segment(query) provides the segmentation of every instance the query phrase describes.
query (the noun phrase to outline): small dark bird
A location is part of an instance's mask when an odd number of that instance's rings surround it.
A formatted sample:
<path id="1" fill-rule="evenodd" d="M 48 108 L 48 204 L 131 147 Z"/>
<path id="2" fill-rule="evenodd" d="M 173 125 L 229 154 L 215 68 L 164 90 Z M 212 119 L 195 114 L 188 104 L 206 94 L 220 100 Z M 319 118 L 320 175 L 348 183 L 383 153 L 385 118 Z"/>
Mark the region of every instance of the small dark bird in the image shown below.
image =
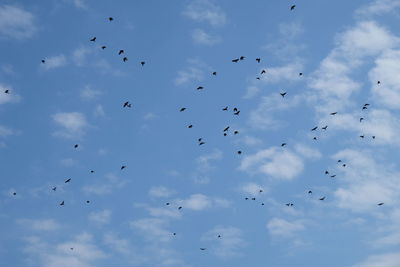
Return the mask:
<path id="1" fill-rule="evenodd" d="M 375 137 L 377 136 L 372 136 L 373 139 L 377 138 Z"/>
<path id="2" fill-rule="evenodd" d="M 216 236 L 219 238 L 221 238 L 221 235 Z"/>
<path id="3" fill-rule="evenodd" d="M 198 88 L 197 86 L 197 90 L 201 90 L 205 88 L 203 86 L 199 86 Z"/>
<path id="4" fill-rule="evenodd" d="M 65 183 L 69 183 L 71 180 L 71 178 L 70 178 L 66 180 L 65 179 Z"/>
<path id="5" fill-rule="evenodd" d="M 340 163 L 343 161 L 339 159 L 337 162 Z"/>
<path id="6" fill-rule="evenodd" d="M 288 204 L 284 204 L 289 207 L 289 206 L 293 206 L 295 204 L 291 203 L 286 203 Z"/>
<path id="7" fill-rule="evenodd" d="M 224 132 L 228 131 L 230 127 L 229 126 L 227 127 L 222 131 Z"/>
<path id="8" fill-rule="evenodd" d="M 53 187 L 52 190 L 55 191 L 56 191 L 57 187 Z"/>
<path id="9" fill-rule="evenodd" d="M 129 58 L 125 57 L 123 58 L 123 62 L 125 62 L 129 60 L 127 59 Z"/>
<path id="10" fill-rule="evenodd" d="M 326 175 L 329 174 L 329 171 L 326 170 L 325 173 Z"/>
<path id="11" fill-rule="evenodd" d="M 312 193 L 311 189 L 309 192 L 308 190 L 308 194 L 312 194 Z"/>
<path id="12" fill-rule="evenodd" d="M 290 9 L 290 10 L 294 10 L 296 6 L 297 5 L 292 5 Z"/>
<path id="13" fill-rule="evenodd" d="M 233 110 L 235 112 L 239 110 L 235 107 Z"/>
<path id="14" fill-rule="evenodd" d="M 228 106 L 227 106 L 221 110 L 226 111 L 228 110 Z"/>
<path id="15" fill-rule="evenodd" d="M 237 151 L 237 152 L 240 156 L 242 153 L 242 151 Z"/>
<path id="16" fill-rule="evenodd" d="M 86 202 L 87 204 L 91 202 L 89 201 L 88 199 Z"/>
<path id="17" fill-rule="evenodd" d="M 325 126 L 320 129 L 327 130 L 328 126 Z"/>
<path id="18" fill-rule="evenodd" d="M 9 94 L 9 89 L 7 89 L 3 92 L 6 94 Z"/>
<path id="19" fill-rule="evenodd" d="M 252 198 L 253 201 L 257 199 L 256 198 Z"/>
<path id="20" fill-rule="evenodd" d="M 71 247 L 70 250 L 73 250 L 75 248 Z"/>
<path id="21" fill-rule="evenodd" d="M 94 173 L 96 171 L 92 170 L 91 169 L 90 173 Z"/>
<path id="22" fill-rule="evenodd" d="M 166 204 L 167 206 L 171 204 L 169 203 L 168 201 Z"/>
<path id="23" fill-rule="evenodd" d="M 380 84 L 382 83 L 379 81 L 377 81 L 378 86 Z"/>
<path id="24" fill-rule="evenodd" d="M 16 192 L 13 192 L 14 197 L 16 194 Z"/>
<path id="25" fill-rule="evenodd" d="M 131 108 L 131 102 L 130 104 L 128 100 L 127 103 L 126 101 L 123 105 L 124 109 L 126 107 Z"/>
<path id="26" fill-rule="evenodd" d="M 250 198 L 246 197 L 245 196 L 245 200 L 248 200 Z"/>
<path id="27" fill-rule="evenodd" d="M 118 55 L 120 55 L 124 53 L 124 50 L 119 50 Z"/>
<path id="28" fill-rule="evenodd" d="M 187 109 L 183 107 L 183 108 L 180 109 L 180 112 L 182 112 L 186 110 Z"/>
<path id="29" fill-rule="evenodd" d="M 317 137 L 313 137 L 313 140 L 317 140 Z"/>
<path id="30" fill-rule="evenodd" d="M 205 250 L 207 249 L 205 248 L 200 248 L 200 250 L 204 251 Z"/>
<path id="31" fill-rule="evenodd" d="M 285 93 L 280 93 L 280 95 L 284 98 L 287 93 L 288 92 L 283 92 Z"/>
<path id="32" fill-rule="evenodd" d="M 140 63 L 142 67 L 143 66 L 145 65 L 145 61 L 141 61 Z"/>
<path id="33" fill-rule="evenodd" d="M 107 46 L 103 46 L 100 48 L 104 50 L 106 47 Z"/>
<path id="34" fill-rule="evenodd" d="M 110 22 L 114 20 L 113 17 L 109 17 L 108 19 Z"/>
<path id="35" fill-rule="evenodd" d="M 182 206 L 178 207 L 178 210 L 181 210 L 182 208 Z"/>
<path id="36" fill-rule="evenodd" d="M 381 206 L 385 204 L 382 202 L 377 204 L 379 206 Z"/>
<path id="37" fill-rule="evenodd" d="M 282 147 L 286 146 L 287 144 L 286 143 L 282 143 L 281 146 Z"/>
<path id="38" fill-rule="evenodd" d="M 122 170 L 126 168 L 126 166 L 124 165 L 122 166 L 121 166 L 120 170 Z"/>
<path id="39" fill-rule="evenodd" d="M 223 136 L 227 136 L 227 133 L 223 133 Z"/>
<path id="40" fill-rule="evenodd" d="M 336 175 L 332 175 L 329 177 L 334 178 L 336 177 Z"/>
<path id="41" fill-rule="evenodd" d="M 258 80 L 262 79 L 260 77 L 256 77 L 257 81 Z"/>
<path id="42" fill-rule="evenodd" d="M 260 204 L 263 206 L 266 204 L 262 203 Z"/>
<path id="43" fill-rule="evenodd" d="M 259 193 L 262 193 L 264 191 L 261 189 L 260 188 Z"/>
<path id="44" fill-rule="evenodd" d="M 64 205 L 64 201 L 63 201 L 58 205 L 63 206 Z"/>
<path id="45" fill-rule="evenodd" d="M 261 72 L 261 75 L 266 73 L 266 70 L 263 69 Z"/>
<path id="46" fill-rule="evenodd" d="M 199 137 L 198 142 L 201 142 L 202 140 L 202 138 L 200 138 Z"/>
<path id="47" fill-rule="evenodd" d="M 300 72 L 299 75 L 300 76 L 302 76 L 304 74 Z"/>
<path id="48" fill-rule="evenodd" d="M 235 135 L 239 133 L 240 132 L 236 130 L 235 132 L 234 130 L 234 133 Z"/>
<path id="49" fill-rule="evenodd" d="M 176 233 L 173 233 L 174 236 L 176 236 Z"/>
<path id="50" fill-rule="evenodd" d="M 246 57 L 242 56 L 238 59 L 240 60 L 244 60 L 245 58 Z"/>
<path id="51" fill-rule="evenodd" d="M 346 164 L 342 164 L 342 167 L 346 167 L 347 165 Z"/>
<path id="52" fill-rule="evenodd" d="M 200 145 L 204 145 L 206 143 L 204 142 L 200 142 L 199 145 L 200 147 Z"/>
<path id="53" fill-rule="evenodd" d="M 367 106 L 363 106 L 362 109 L 363 110 L 365 110 L 369 108 Z"/>
<path id="54" fill-rule="evenodd" d="M 212 75 L 216 76 L 217 74 L 218 73 L 214 71 L 213 73 L 212 71 Z"/>
<path id="55" fill-rule="evenodd" d="M 232 62 L 237 63 L 239 61 L 238 57 L 237 59 L 233 59 Z"/>
<path id="56" fill-rule="evenodd" d="M 94 38 L 90 39 L 91 42 L 95 42 L 96 41 L 96 37 L 92 37 Z"/>
<path id="57" fill-rule="evenodd" d="M 337 113 L 338 112 L 334 112 L 330 113 L 330 115 L 336 115 Z"/>
<path id="58" fill-rule="evenodd" d="M 359 120 L 360 123 L 365 119 L 361 117 Z"/>
<path id="59" fill-rule="evenodd" d="M 74 148 L 78 148 L 78 146 L 80 145 L 76 144 L 75 143 Z"/>
<path id="60" fill-rule="evenodd" d="M 46 61 L 43 59 L 40 61 L 44 64 Z"/>
<path id="61" fill-rule="evenodd" d="M 261 60 L 261 58 L 256 58 L 256 60 L 259 64 Z"/>
<path id="62" fill-rule="evenodd" d="M 234 115 L 239 115 L 240 111 L 241 110 L 236 110 L 238 111 L 234 112 Z"/>
<path id="63" fill-rule="evenodd" d="M 361 135 L 358 137 L 363 138 L 364 138 L 364 135 Z"/>
<path id="64" fill-rule="evenodd" d="M 193 128 L 193 125 L 189 125 L 188 128 Z"/>
<path id="65" fill-rule="evenodd" d="M 325 197 L 323 197 L 318 200 L 322 200 L 321 201 L 325 200 Z"/>
<path id="66" fill-rule="evenodd" d="M 365 104 L 363 105 L 365 106 L 369 106 L 371 104 L 367 103 Z"/>
<path id="67" fill-rule="evenodd" d="M 313 128 L 310 130 L 313 131 L 317 130 L 318 126 L 317 126 Z"/>

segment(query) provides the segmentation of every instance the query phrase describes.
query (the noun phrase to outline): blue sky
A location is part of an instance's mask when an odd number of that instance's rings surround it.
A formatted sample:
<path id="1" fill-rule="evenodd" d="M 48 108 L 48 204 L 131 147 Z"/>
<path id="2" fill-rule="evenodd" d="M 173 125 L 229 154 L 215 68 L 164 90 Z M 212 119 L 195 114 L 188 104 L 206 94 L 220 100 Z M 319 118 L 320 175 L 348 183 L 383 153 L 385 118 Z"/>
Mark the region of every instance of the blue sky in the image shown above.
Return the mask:
<path id="1" fill-rule="evenodd" d="M 255 266 L 400 267 L 400 169 L 397 165 L 400 125 L 400 64 L 399 0 L 347 1 L 310 0 L 294 1 L 236 1 L 220 0 L 160 1 L 117 1 L 70 0 L 17 1 L 2 0 L 0 4 L 0 178 L 0 262 L 2 266 L 86 267 L 93 266 Z M 122 107 L 127 100 L 133 105 L 130 109 Z M 239 115 L 232 114 L 235 107 L 241 111 Z M 235 64 L 231 59 L 246 57 Z M 198 146 L 198 138 L 202 138 L 204 145 Z M 226 137 L 222 131 L 229 126 Z"/>

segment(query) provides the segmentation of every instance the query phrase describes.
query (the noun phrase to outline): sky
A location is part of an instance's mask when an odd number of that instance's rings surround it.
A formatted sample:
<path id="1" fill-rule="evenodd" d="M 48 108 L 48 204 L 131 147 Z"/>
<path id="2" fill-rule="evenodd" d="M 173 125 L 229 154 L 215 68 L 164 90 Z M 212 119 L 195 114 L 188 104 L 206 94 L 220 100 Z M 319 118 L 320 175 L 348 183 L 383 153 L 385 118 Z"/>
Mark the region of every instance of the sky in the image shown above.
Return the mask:
<path id="1" fill-rule="evenodd" d="M 164 1 L 45 0 L 41 1 L 0 0 L 0 266 L 87 267 L 117 266 L 232 267 L 251 266 L 400 267 L 400 168 L 397 163 L 400 144 L 400 29 L 400 0 L 338 0 L 266 1 L 198 0 Z"/>

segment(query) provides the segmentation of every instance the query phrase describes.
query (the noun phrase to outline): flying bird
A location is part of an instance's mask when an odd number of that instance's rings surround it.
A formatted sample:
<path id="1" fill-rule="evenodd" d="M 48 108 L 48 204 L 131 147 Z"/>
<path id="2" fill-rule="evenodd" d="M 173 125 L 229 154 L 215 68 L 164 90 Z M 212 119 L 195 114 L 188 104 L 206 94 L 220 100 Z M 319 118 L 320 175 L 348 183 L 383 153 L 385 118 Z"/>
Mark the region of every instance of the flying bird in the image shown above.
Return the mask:
<path id="1" fill-rule="evenodd" d="M 321 201 L 325 200 L 325 197 L 323 197 L 318 200 L 322 200 Z"/>
<path id="2" fill-rule="evenodd" d="M 74 148 L 78 148 L 78 146 L 80 145 L 76 144 L 75 143 Z"/>
<path id="3" fill-rule="evenodd" d="M 244 60 L 245 58 L 246 57 L 242 56 L 238 59 L 240 60 Z"/>
<path id="4" fill-rule="evenodd" d="M 188 128 L 193 128 L 193 125 L 189 125 Z"/>
<path id="5" fill-rule="evenodd" d="M 294 10 L 296 6 L 297 5 L 292 5 L 290 9 L 290 10 Z"/>
<path id="6" fill-rule="evenodd" d="M 91 42 L 95 42 L 96 41 L 96 37 L 92 37 L 94 38 L 90 39 Z"/>
<path id="7" fill-rule="evenodd" d="M 266 70 L 264 68 L 261 72 L 261 75 L 266 73 Z"/>
<path id="8" fill-rule="evenodd" d="M 227 126 L 223 131 L 224 132 L 228 131 L 230 127 L 231 126 Z"/>
<path id="9" fill-rule="evenodd" d="M 16 192 L 13 192 L 14 197 L 16 194 Z"/>
<path id="10" fill-rule="evenodd" d="M 58 205 L 63 206 L 64 206 L 64 201 L 63 201 Z"/>
<path id="11" fill-rule="evenodd" d="M 217 74 L 218 73 L 214 71 L 213 73 L 212 71 L 212 75 L 216 76 Z"/>
<path id="12" fill-rule="evenodd" d="M 256 60 L 259 64 L 261 60 L 261 58 L 256 58 Z"/>
<path id="13" fill-rule="evenodd" d="M 382 202 L 377 204 L 379 206 L 381 206 L 385 204 Z"/>
<path id="14" fill-rule="evenodd" d="M 364 135 L 361 135 L 358 137 L 363 138 L 364 138 Z"/>
<path id="15" fill-rule="evenodd" d="M 238 111 L 234 112 L 234 115 L 239 115 L 240 111 L 241 110 L 236 110 Z"/>
<path id="16" fill-rule="evenodd" d="M 239 58 L 235 59 L 233 59 L 232 62 L 237 63 L 239 60 Z"/>
<path id="17" fill-rule="evenodd" d="M 9 89 L 7 89 L 3 92 L 6 94 L 9 94 Z"/>
<path id="18" fill-rule="evenodd" d="M 69 183 L 71 180 L 71 178 L 67 178 L 69 179 L 65 180 L 65 183 Z"/>
<path id="19" fill-rule="evenodd" d="M 299 75 L 300 76 L 302 76 L 304 74 L 300 72 Z"/>
<path id="20" fill-rule="evenodd" d="M 317 126 L 313 128 L 310 130 L 313 131 L 317 130 L 318 126 Z"/>
<path id="21" fill-rule="evenodd" d="M 56 191 L 57 187 L 53 187 L 52 190 L 55 191 Z"/>
<path id="22" fill-rule="evenodd" d="M 178 210 L 181 210 L 182 208 L 182 206 L 180 206 L 179 205 Z"/>
<path id="23" fill-rule="evenodd" d="M 240 132 L 236 130 L 235 132 L 234 130 L 234 133 L 235 135 L 239 133 Z"/>
<path id="24" fill-rule="evenodd" d="M 286 143 L 282 143 L 281 146 L 282 147 L 286 146 L 287 144 Z"/>
<path id="25" fill-rule="evenodd" d="M 131 108 L 131 103 L 128 102 L 130 101 L 126 101 L 123 105 L 124 109 L 126 107 Z"/>
<path id="26" fill-rule="evenodd" d="M 228 110 L 228 106 L 227 106 L 221 110 L 226 111 Z"/>
<path id="27" fill-rule="evenodd" d="M 123 58 L 123 62 L 125 62 L 129 60 L 127 59 L 129 58 L 125 57 Z"/>
<path id="28" fill-rule="evenodd" d="M 359 120 L 360 124 L 364 119 L 362 116 Z"/>
<path id="29" fill-rule="evenodd" d="M 183 108 L 180 109 L 180 112 L 182 112 L 186 110 L 187 109 L 183 107 Z"/>
<path id="30" fill-rule="evenodd" d="M 330 115 L 336 115 L 337 113 L 338 112 L 334 112 L 330 113 Z"/>
<path id="31" fill-rule="evenodd" d="M 200 248 L 200 250 L 204 251 L 205 250 L 207 249 L 205 248 Z"/>
<path id="32" fill-rule="evenodd" d="M 378 85 L 382 83 L 378 80 L 377 83 Z"/>
<path id="33" fill-rule="evenodd" d="M 325 126 L 320 129 L 327 130 L 328 126 Z"/>
<path id="34" fill-rule="evenodd" d="M 103 46 L 100 48 L 104 50 L 106 47 L 107 46 Z"/>
<path id="35" fill-rule="evenodd" d="M 86 203 L 89 204 L 90 202 L 91 201 L 87 200 Z"/>
<path id="36" fill-rule="evenodd" d="M 44 64 L 46 61 L 43 59 L 40 61 Z"/>
<path id="37" fill-rule="evenodd" d="M 145 61 L 141 61 L 140 63 L 142 67 L 143 66 L 145 65 Z"/>
<path id="38" fill-rule="evenodd" d="M 120 55 L 124 53 L 126 51 L 122 50 L 119 50 L 118 55 Z"/>
<path id="39" fill-rule="evenodd" d="M 241 155 L 242 153 L 242 151 L 237 151 L 237 154 Z"/>
<path id="40" fill-rule="evenodd" d="M 114 20 L 113 17 L 109 17 L 108 19 L 110 22 Z"/>
<path id="41" fill-rule="evenodd" d="M 308 190 L 308 194 L 312 194 L 312 193 L 311 189 L 309 192 Z"/>
<path id="42" fill-rule="evenodd" d="M 122 166 L 121 166 L 120 170 L 122 170 L 126 168 L 126 166 L 124 165 Z"/>
<path id="43" fill-rule="evenodd" d="M 197 90 L 201 90 L 205 88 L 203 86 L 199 86 L 198 88 L 197 86 Z"/>
<path id="44" fill-rule="evenodd" d="M 285 93 L 280 93 L 280 95 L 284 98 L 287 93 L 288 92 L 283 92 Z"/>

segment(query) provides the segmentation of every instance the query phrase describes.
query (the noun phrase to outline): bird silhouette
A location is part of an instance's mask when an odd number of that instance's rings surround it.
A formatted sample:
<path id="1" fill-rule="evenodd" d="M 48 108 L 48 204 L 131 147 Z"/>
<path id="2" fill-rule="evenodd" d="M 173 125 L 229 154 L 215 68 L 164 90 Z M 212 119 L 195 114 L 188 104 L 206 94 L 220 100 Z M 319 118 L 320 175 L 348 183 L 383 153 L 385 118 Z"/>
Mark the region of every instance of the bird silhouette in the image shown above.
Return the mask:
<path id="1" fill-rule="evenodd" d="M 363 135 L 358 136 L 361 138 L 362 138 L 366 137 Z"/>
<path id="2" fill-rule="evenodd" d="M 216 76 L 217 74 L 218 73 L 214 71 L 213 73 L 212 71 L 212 75 Z"/>
<path id="3" fill-rule="evenodd" d="M 230 126 L 226 126 L 228 127 L 224 128 L 223 132 L 225 132 L 229 130 Z"/>
<path id="4" fill-rule="evenodd" d="M 263 69 L 261 72 L 261 75 L 266 73 L 266 70 Z"/>
<path id="5" fill-rule="evenodd" d="M 127 59 L 129 58 L 125 57 L 123 58 L 123 62 L 125 62 L 129 60 Z"/>
<path id="6" fill-rule="evenodd" d="M 76 144 L 75 143 L 74 148 L 78 148 L 79 146 L 80 145 Z"/>
<path id="7" fill-rule="evenodd" d="M 312 193 L 311 189 L 309 192 L 308 190 L 308 194 L 312 194 Z"/>
<path id="8" fill-rule="evenodd" d="M 200 250 L 204 251 L 205 250 L 207 249 L 205 248 L 200 248 Z"/>
<path id="9" fill-rule="evenodd" d="M 106 47 L 107 46 L 103 46 L 100 48 L 104 50 Z"/>
<path id="10" fill-rule="evenodd" d="M 287 144 L 286 143 L 282 143 L 281 146 L 282 147 L 286 146 Z"/>
<path id="11" fill-rule="evenodd" d="M 65 180 L 65 183 L 69 183 L 71 180 L 71 178 L 67 178 L 69 179 Z"/>
<path id="12" fill-rule="evenodd" d="M 118 55 L 124 54 L 125 51 L 123 50 L 119 50 Z"/>
<path id="13" fill-rule="evenodd" d="M 128 102 L 130 101 L 126 101 L 125 103 L 124 101 L 123 107 L 125 108 L 126 107 L 131 108 L 131 103 Z"/>
<path id="14" fill-rule="evenodd" d="M 235 135 L 239 133 L 239 131 L 235 130 L 234 133 Z"/>
<path id="15" fill-rule="evenodd" d="M 9 89 L 7 89 L 3 92 L 6 94 L 9 94 L 10 93 Z"/>
<path id="16" fill-rule="evenodd" d="M 378 86 L 380 84 L 382 83 L 379 81 L 377 81 Z"/>
<path id="17" fill-rule="evenodd" d="M 45 64 L 43 63 L 47 62 L 43 59 L 41 61 L 41 63 Z"/>
<path id="18" fill-rule="evenodd" d="M 65 206 L 63 205 L 65 204 L 63 200 L 59 205 L 61 206 Z"/>
<path id="19" fill-rule="evenodd" d="M 228 110 L 228 106 L 227 106 L 221 110 L 226 111 Z"/>
<path id="20" fill-rule="evenodd" d="M 53 187 L 52 190 L 55 191 L 56 191 L 57 187 Z"/>
<path id="21" fill-rule="evenodd" d="M 86 203 L 89 204 L 91 202 L 88 200 L 86 200 Z"/>
<path id="22" fill-rule="evenodd" d="M 96 41 L 96 37 L 92 37 L 94 38 L 90 39 L 91 42 L 95 42 Z"/>
<path id="23" fill-rule="evenodd" d="M 241 60 L 243 60 L 247 57 L 242 56 L 238 59 Z"/>
<path id="24" fill-rule="evenodd" d="M 317 126 L 313 128 L 310 130 L 313 131 L 317 130 L 318 126 Z"/>
<path id="25" fill-rule="evenodd" d="M 186 110 L 186 108 L 184 107 L 180 109 L 180 112 L 182 112 Z"/>
<path id="26" fill-rule="evenodd" d="M 256 60 L 259 64 L 261 60 L 261 58 L 256 58 Z"/>
<path id="27" fill-rule="evenodd" d="M 189 125 L 188 128 L 193 128 L 193 125 Z"/>
<path id="28" fill-rule="evenodd" d="M 120 170 L 122 170 L 126 168 L 126 166 L 124 165 L 122 166 L 121 166 Z"/>
<path id="29" fill-rule="evenodd" d="M 280 93 L 280 95 L 284 98 L 287 93 L 288 92 L 283 92 L 285 93 Z"/>
<path id="30" fill-rule="evenodd" d="M 198 85 L 197 90 L 201 90 L 205 88 L 203 86 L 199 86 Z"/>
<path id="31" fill-rule="evenodd" d="M 242 151 L 237 151 L 237 154 L 241 155 L 242 153 Z"/>
<path id="32" fill-rule="evenodd" d="M 364 119 L 362 116 L 359 120 L 360 124 Z"/>
<path id="33" fill-rule="evenodd" d="M 321 201 L 325 200 L 325 197 L 323 197 L 318 200 L 322 200 Z"/>
<path id="34" fill-rule="evenodd" d="M 113 17 L 109 17 L 108 19 L 110 22 L 114 20 Z"/>
<path id="35" fill-rule="evenodd" d="M 300 72 L 299 75 L 300 76 L 302 76 L 304 74 Z"/>
<path id="36" fill-rule="evenodd" d="M 294 10 L 296 6 L 297 5 L 292 5 L 290 9 L 290 10 Z"/>
<path id="37" fill-rule="evenodd" d="M 178 210 L 181 210 L 182 208 L 182 206 L 180 206 L 179 205 Z"/>
<path id="38" fill-rule="evenodd" d="M 233 59 L 232 62 L 237 63 L 239 60 L 239 58 L 235 59 Z"/>
<path id="39" fill-rule="evenodd" d="M 382 202 L 377 204 L 379 206 L 381 206 L 385 204 Z"/>
<path id="40" fill-rule="evenodd" d="M 143 66 L 145 65 L 145 61 L 141 61 L 140 63 L 142 67 Z"/>
<path id="41" fill-rule="evenodd" d="M 14 197 L 17 193 L 15 192 L 13 192 Z"/>
<path id="42" fill-rule="evenodd" d="M 239 115 L 240 111 L 241 110 L 236 110 L 238 111 L 234 112 L 234 115 Z"/>
<path id="43" fill-rule="evenodd" d="M 327 130 L 328 126 L 325 126 L 320 129 Z"/>
<path id="44" fill-rule="evenodd" d="M 336 115 L 337 113 L 338 112 L 334 112 L 330 113 L 330 115 Z"/>

